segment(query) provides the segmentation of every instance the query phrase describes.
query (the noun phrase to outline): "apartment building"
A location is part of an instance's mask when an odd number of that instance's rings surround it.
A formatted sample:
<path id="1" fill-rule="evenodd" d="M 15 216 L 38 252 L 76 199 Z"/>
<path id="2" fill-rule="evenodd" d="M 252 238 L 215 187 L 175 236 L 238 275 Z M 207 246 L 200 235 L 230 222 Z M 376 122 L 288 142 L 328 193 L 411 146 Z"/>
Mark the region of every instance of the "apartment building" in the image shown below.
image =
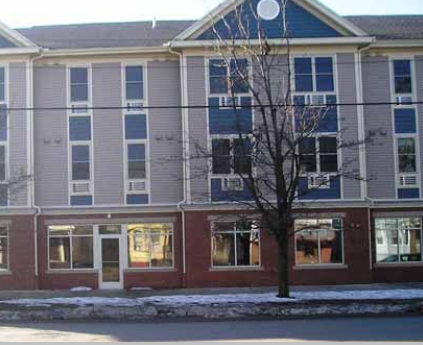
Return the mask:
<path id="1" fill-rule="evenodd" d="M 190 159 L 198 146 L 223 149 L 228 160 L 236 159 L 236 139 L 234 110 L 223 106 L 228 96 L 227 86 L 221 82 L 231 71 L 219 67 L 212 24 L 225 37 L 224 17 L 229 22 L 243 1 L 227 1 L 200 21 L 170 21 L 50 26 L 14 30 L 0 24 L 0 290 L 65 289 L 81 286 L 104 289 L 252 286 L 271 286 L 277 283 L 276 244 L 253 213 L 248 221 L 238 215 L 246 211 L 241 201 L 248 197 L 248 187 L 236 180 L 239 172 L 215 164 L 206 158 Z M 314 0 L 292 0 L 286 13 L 290 28 L 295 89 L 294 96 L 299 102 L 318 96 L 328 103 L 351 104 L 332 108 L 328 129 L 316 135 L 314 145 L 326 148 L 312 155 L 309 173 L 329 179 L 324 188 L 314 188 L 306 175 L 299 187 L 312 190 L 300 201 L 307 204 L 307 213 L 294 226 L 306 225 L 312 230 L 299 233 L 291 241 L 291 280 L 293 284 L 342 284 L 423 281 L 422 234 L 423 200 L 420 126 L 419 113 L 423 113 L 423 16 L 369 16 L 341 17 Z M 272 44 L 282 44 L 281 9 L 274 0 L 251 0 L 246 17 L 252 25 L 259 17 Z M 241 87 L 235 96 L 243 107 L 242 122 L 246 129 L 254 126 L 253 96 Z M 365 150 L 339 149 L 332 142 L 341 128 L 344 141 L 360 141 L 370 133 L 379 133 L 375 143 L 366 145 Z M 330 174 L 347 161 L 353 161 L 353 168 L 367 181 L 335 177 Z"/>

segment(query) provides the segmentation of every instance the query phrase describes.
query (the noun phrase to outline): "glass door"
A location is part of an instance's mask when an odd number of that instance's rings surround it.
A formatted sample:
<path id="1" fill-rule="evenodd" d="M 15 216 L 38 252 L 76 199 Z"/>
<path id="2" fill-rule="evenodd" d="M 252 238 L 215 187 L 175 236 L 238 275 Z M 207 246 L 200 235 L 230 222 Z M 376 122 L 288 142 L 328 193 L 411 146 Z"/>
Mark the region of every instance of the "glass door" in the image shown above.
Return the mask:
<path id="1" fill-rule="evenodd" d="M 100 289 L 119 289 L 123 288 L 122 281 L 122 267 L 120 251 L 120 238 L 101 237 L 101 264 L 100 285 Z"/>

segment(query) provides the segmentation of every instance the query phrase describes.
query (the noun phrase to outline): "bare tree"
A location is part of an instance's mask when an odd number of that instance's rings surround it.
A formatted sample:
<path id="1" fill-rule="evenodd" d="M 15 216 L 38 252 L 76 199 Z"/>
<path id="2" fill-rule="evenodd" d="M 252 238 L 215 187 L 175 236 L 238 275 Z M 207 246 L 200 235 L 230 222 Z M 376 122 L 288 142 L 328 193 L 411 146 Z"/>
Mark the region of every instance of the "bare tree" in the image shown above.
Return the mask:
<path id="1" fill-rule="evenodd" d="M 247 0 L 235 9 L 234 15 L 227 17 L 222 16 L 213 22 L 213 38 L 216 42 L 214 53 L 217 58 L 210 60 L 211 69 L 217 71 L 210 74 L 210 83 L 225 90 L 228 97 L 221 97 L 220 108 L 225 107 L 232 109 L 235 116 L 236 135 L 234 140 L 214 140 L 210 148 L 198 145 L 189 159 L 207 158 L 212 161 L 206 173 L 233 173 L 248 191 L 248 198 L 242 198 L 234 191 L 234 199 L 260 215 L 263 223 L 261 227 L 268 230 L 278 244 L 278 265 L 279 297 L 289 297 L 289 241 L 298 232 L 307 228 L 295 229 L 293 220 L 307 207 L 303 200 L 312 198 L 314 192 L 341 178 L 363 180 L 359 170 L 353 168 L 352 161 L 339 163 L 337 152 L 342 149 L 355 150 L 358 162 L 358 152 L 371 138 L 348 142 L 342 139 L 342 134 L 349 129 L 340 127 L 337 117 L 338 104 L 336 99 L 317 94 L 309 95 L 294 93 L 290 31 L 285 12 L 290 0 L 279 0 L 282 37 L 277 40 L 267 38 L 263 22 L 251 0 Z M 327 158 L 326 171 L 316 172 L 316 156 L 329 150 L 333 151 L 334 145 L 336 154 Z M 316 138 L 319 132 L 331 132 L 330 139 L 317 144 Z M 254 121 L 251 127 L 245 120 L 244 111 L 252 109 Z M 202 172 L 194 172 L 196 179 Z"/>

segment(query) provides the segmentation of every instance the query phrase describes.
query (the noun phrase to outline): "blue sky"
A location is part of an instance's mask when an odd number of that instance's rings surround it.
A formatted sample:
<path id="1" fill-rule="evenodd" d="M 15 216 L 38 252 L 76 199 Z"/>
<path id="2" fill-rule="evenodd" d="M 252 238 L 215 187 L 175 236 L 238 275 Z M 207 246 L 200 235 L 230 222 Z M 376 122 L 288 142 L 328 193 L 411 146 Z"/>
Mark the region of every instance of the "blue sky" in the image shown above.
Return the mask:
<path id="1" fill-rule="evenodd" d="M 158 19 L 198 19 L 224 0 L 98 0 L 13 0 L 7 2 L 7 6 L 3 6 L 0 15 L 1 21 L 14 28 L 38 25 L 46 25 L 72 23 L 101 22 L 111 22 L 145 20 L 150 20 L 154 17 Z M 423 0 L 320 0 L 341 15 L 356 14 L 423 14 Z"/>

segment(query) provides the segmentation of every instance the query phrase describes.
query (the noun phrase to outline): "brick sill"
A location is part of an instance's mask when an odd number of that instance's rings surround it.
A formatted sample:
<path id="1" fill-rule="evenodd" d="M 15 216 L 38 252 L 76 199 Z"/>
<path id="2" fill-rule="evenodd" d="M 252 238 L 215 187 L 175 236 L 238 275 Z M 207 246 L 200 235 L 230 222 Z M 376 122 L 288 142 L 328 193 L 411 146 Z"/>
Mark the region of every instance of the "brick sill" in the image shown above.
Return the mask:
<path id="1" fill-rule="evenodd" d="M 6 270 L 0 270 L 0 276 L 8 276 L 14 274 L 10 271 Z"/>
<path id="2" fill-rule="evenodd" d="M 423 263 L 401 263 L 403 264 L 398 263 L 394 263 L 390 264 L 388 263 L 382 264 L 384 263 L 374 264 L 374 268 L 409 268 L 407 267 L 413 268 L 411 267 L 419 268 L 423 268 Z"/>
<path id="3" fill-rule="evenodd" d="M 294 265 L 293 270 L 297 271 L 306 270 L 344 270 L 349 268 L 348 265 L 305 265 L 303 266 L 295 266 Z"/>
<path id="4" fill-rule="evenodd" d="M 49 270 L 45 272 L 47 273 L 45 274 L 51 275 L 70 274 L 84 274 L 82 275 L 89 274 L 97 274 L 100 272 L 97 270 Z"/>
<path id="5" fill-rule="evenodd" d="M 209 272 L 257 272 L 264 271 L 264 268 L 262 267 L 224 267 L 220 268 L 211 268 L 210 267 Z"/>
<path id="6" fill-rule="evenodd" d="M 130 268 L 128 269 L 124 269 L 124 273 L 172 273 L 177 272 L 177 270 L 173 268 L 165 269 L 167 268 L 149 269 L 142 269 Z"/>

